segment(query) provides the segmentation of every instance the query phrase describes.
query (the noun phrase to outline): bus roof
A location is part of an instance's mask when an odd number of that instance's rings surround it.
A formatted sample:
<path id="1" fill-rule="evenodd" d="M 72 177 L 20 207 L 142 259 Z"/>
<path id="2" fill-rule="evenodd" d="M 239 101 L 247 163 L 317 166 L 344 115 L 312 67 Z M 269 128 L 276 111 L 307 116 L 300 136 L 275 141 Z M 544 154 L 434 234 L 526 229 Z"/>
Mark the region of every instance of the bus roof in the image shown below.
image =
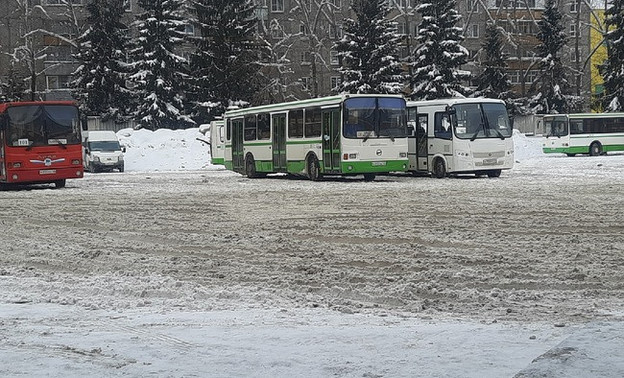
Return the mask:
<path id="1" fill-rule="evenodd" d="M 223 118 L 230 118 L 250 114 L 262 112 L 273 112 L 283 110 L 287 110 L 312 106 L 325 106 L 336 105 L 349 98 L 360 97 L 378 97 L 399 98 L 403 99 L 403 95 L 371 94 L 340 94 L 340 95 L 295 101 L 282 103 L 272 104 L 226 111 Z"/>
<path id="2" fill-rule="evenodd" d="M 416 107 L 425 105 L 432 106 L 441 106 L 448 105 L 450 106 L 458 104 L 464 104 L 487 103 L 499 103 L 504 104 L 505 102 L 499 99 L 485 98 L 447 98 L 431 100 L 408 101 L 407 103 L 408 107 L 416 106 Z"/>
<path id="3" fill-rule="evenodd" d="M 76 106 L 76 103 L 73 101 L 22 101 L 20 102 L 10 102 L 0 103 L 0 113 L 5 112 L 7 108 L 15 106 L 19 106 L 40 105 L 69 105 Z"/>

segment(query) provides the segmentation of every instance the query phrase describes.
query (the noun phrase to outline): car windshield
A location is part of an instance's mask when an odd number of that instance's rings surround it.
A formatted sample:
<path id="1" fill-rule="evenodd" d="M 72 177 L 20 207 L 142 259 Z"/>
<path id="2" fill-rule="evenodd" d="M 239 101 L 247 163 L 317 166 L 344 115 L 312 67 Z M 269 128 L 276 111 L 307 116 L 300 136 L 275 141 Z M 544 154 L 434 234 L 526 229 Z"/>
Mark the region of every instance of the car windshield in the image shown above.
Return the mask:
<path id="1" fill-rule="evenodd" d="M 385 98 L 365 97 L 347 99 L 344 104 L 345 112 L 343 133 L 346 138 L 359 138 L 364 139 L 386 137 L 407 137 L 406 107 L 405 102 L 402 98 Z"/>
<path id="2" fill-rule="evenodd" d="M 558 137 L 568 135 L 567 118 L 563 116 L 557 116 L 559 117 L 548 118 L 544 119 L 544 125 L 546 136 L 556 136 Z"/>
<path id="3" fill-rule="evenodd" d="M 95 151 L 120 151 L 121 149 L 120 145 L 118 141 L 91 141 L 90 143 L 89 141 L 89 146 L 90 150 Z"/>
<path id="4" fill-rule="evenodd" d="M 80 144 L 80 131 L 78 111 L 75 106 L 67 105 L 26 105 L 24 106 L 12 106 L 7 109 L 8 119 L 8 124 L 7 133 L 9 146 L 21 146 L 26 147 L 52 145 Z"/>
<path id="5" fill-rule="evenodd" d="M 455 112 L 454 126 L 456 136 L 461 139 L 501 138 L 507 138 L 512 136 L 512 130 L 505 105 L 501 103 L 476 103 L 474 104 L 462 104 L 454 106 Z"/>

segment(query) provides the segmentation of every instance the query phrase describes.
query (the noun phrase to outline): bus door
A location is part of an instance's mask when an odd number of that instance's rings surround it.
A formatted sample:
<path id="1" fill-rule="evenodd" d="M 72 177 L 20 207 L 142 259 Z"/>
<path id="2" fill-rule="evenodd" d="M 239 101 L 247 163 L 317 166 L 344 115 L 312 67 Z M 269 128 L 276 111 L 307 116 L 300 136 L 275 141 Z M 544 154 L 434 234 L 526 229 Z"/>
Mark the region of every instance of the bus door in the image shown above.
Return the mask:
<path id="1" fill-rule="evenodd" d="M 415 133 L 416 143 L 417 171 L 427 171 L 428 169 L 427 163 L 428 155 L 428 114 L 418 114 Z"/>
<path id="2" fill-rule="evenodd" d="M 448 165 L 452 162 L 453 151 L 452 150 L 452 141 L 453 133 L 450 114 L 446 111 L 434 112 L 433 130 L 429 130 L 428 150 L 429 158 L 432 159 L 435 154 L 445 155 Z M 430 171 L 433 169 L 432 162 L 428 161 Z M 452 170 L 452 167 L 446 166 L 447 171 Z"/>
<path id="3" fill-rule="evenodd" d="M 233 170 L 237 172 L 244 172 L 243 139 L 244 131 L 243 122 L 243 118 L 239 119 L 233 120 L 231 122 L 232 131 L 231 129 L 232 141 L 232 158 Z"/>
<path id="4" fill-rule="evenodd" d="M 273 171 L 278 172 L 285 172 L 287 169 L 286 144 L 286 113 L 281 114 L 273 114 L 271 120 L 273 131 L 272 153 Z"/>
<path id="5" fill-rule="evenodd" d="M 341 146 L 340 144 L 341 136 L 340 112 L 339 108 L 334 108 L 330 109 L 322 109 L 322 126 L 323 134 L 322 138 L 323 158 L 323 164 L 324 172 L 329 173 L 341 173 L 340 160 Z"/>

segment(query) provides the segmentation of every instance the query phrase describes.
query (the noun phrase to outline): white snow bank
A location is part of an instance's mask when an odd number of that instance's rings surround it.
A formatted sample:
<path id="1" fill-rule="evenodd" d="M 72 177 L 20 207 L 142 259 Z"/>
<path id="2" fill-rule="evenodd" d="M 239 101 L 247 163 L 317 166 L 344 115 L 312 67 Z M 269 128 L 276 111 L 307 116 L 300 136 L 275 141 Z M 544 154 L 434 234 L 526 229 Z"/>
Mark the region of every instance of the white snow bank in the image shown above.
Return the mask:
<path id="1" fill-rule="evenodd" d="M 209 145 L 197 139 L 206 140 L 206 136 L 200 132 L 198 127 L 181 130 L 160 129 L 153 131 L 144 129 L 136 130 L 128 128 L 116 132 L 121 144 L 126 147 L 125 160 L 125 171 L 173 171 L 206 169 L 211 167 Z"/>
<path id="2" fill-rule="evenodd" d="M 542 148 L 542 137 L 538 136 L 533 136 L 529 137 L 523 134 L 516 129 L 513 130 L 514 152 L 516 161 L 521 161 L 533 158 L 543 157 L 544 155 Z"/>

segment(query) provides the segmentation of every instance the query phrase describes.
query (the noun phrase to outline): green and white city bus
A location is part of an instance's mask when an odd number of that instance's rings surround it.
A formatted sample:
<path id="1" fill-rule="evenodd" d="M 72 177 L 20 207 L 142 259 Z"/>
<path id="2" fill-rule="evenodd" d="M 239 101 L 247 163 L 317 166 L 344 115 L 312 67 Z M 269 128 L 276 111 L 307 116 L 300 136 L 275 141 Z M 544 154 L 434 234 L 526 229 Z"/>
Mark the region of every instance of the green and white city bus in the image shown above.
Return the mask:
<path id="1" fill-rule="evenodd" d="M 543 153 L 564 153 L 571 157 L 577 154 L 588 154 L 594 156 L 613 151 L 624 151 L 624 113 L 582 113 L 577 114 L 560 114 L 544 115 L 544 134 Z"/>
<path id="2" fill-rule="evenodd" d="M 408 139 L 409 151 L 409 171 L 416 173 L 425 173 L 441 179 L 450 174 L 465 174 L 486 175 L 490 177 L 499 177 L 502 170 L 512 169 L 514 161 L 514 148 L 512 136 L 512 128 L 504 102 L 500 100 L 480 98 L 453 98 L 433 100 L 408 102 L 408 123 L 411 134 Z"/>
<path id="3" fill-rule="evenodd" d="M 373 180 L 376 174 L 404 171 L 408 168 L 406 106 L 404 98 L 398 95 L 343 95 L 226 111 L 224 115 L 226 132 L 225 141 L 225 166 L 250 178 L 260 177 L 270 173 L 289 173 L 317 180 L 326 175 L 363 175 L 366 180 Z"/>
<path id="4" fill-rule="evenodd" d="M 221 120 L 217 120 L 210 123 L 210 143 L 211 163 L 215 165 L 225 165 L 225 122 Z"/>

